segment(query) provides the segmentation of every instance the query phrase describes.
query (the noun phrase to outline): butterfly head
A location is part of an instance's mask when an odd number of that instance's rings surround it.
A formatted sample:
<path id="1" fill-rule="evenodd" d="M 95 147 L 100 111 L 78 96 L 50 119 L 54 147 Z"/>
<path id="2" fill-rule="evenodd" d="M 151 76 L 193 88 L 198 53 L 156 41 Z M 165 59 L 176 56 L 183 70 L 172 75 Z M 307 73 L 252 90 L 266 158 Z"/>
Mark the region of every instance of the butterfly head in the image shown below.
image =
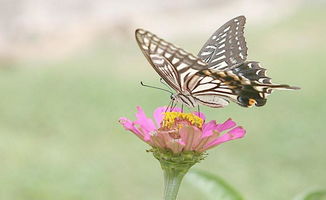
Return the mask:
<path id="1" fill-rule="evenodd" d="M 170 98 L 172 101 L 176 101 L 176 94 L 172 94 L 171 93 Z"/>

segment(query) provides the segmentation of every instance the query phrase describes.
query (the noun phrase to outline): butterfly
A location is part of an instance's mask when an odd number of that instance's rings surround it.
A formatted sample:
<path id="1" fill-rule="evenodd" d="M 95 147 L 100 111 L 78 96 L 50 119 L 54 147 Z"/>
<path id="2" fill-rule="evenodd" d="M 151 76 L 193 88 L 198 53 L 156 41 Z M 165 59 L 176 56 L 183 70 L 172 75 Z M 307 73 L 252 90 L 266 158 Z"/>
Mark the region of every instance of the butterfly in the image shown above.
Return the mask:
<path id="1" fill-rule="evenodd" d="M 270 78 L 266 76 L 266 71 L 257 61 L 246 61 L 247 55 L 247 48 L 244 36 L 244 26 L 246 19 L 244 16 L 239 16 L 227 22 L 216 31 L 207 41 L 196 56 L 162 39 L 150 32 L 142 29 L 136 29 L 135 34 L 136 40 L 141 50 L 154 69 L 169 86 L 177 92 L 171 96 L 172 99 L 189 107 L 194 107 L 200 104 L 215 108 L 224 107 L 232 101 L 243 107 L 262 106 L 266 104 L 266 96 L 276 89 L 285 89 L 292 90 L 300 88 L 282 84 L 273 84 Z"/>

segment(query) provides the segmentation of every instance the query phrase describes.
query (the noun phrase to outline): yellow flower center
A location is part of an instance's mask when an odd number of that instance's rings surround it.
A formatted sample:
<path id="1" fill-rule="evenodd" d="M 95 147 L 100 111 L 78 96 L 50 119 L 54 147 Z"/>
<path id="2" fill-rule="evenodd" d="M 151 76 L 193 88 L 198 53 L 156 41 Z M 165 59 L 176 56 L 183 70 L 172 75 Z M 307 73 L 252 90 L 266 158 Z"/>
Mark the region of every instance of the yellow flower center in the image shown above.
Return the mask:
<path id="1" fill-rule="evenodd" d="M 165 112 L 164 115 L 163 124 L 162 126 L 166 128 L 170 128 L 176 125 L 177 122 L 183 122 L 185 121 L 191 124 L 192 125 L 196 126 L 199 128 L 201 128 L 203 124 L 203 119 L 191 113 L 172 112 Z M 179 127 L 177 128 L 181 128 L 182 124 L 178 124 Z"/>

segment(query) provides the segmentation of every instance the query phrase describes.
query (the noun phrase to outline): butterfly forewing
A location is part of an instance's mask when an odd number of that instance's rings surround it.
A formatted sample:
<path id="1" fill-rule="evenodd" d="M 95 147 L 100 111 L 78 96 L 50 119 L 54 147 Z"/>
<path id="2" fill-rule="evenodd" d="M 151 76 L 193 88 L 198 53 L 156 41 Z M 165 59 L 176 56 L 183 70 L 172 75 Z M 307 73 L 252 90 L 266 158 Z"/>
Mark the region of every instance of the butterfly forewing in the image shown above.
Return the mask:
<path id="1" fill-rule="evenodd" d="M 165 81 L 165 82 L 169 83 L 170 86 L 177 91 L 181 92 L 181 87 L 180 78 L 179 74 L 175 67 L 165 58 L 162 56 L 158 54 L 150 54 L 150 58 L 152 63 L 153 63 L 155 70 L 157 70 L 160 75 Z"/>
<path id="2" fill-rule="evenodd" d="M 247 49 L 245 40 L 244 35 L 245 16 L 239 16 L 229 21 L 219 28 L 209 39 L 204 45 L 198 54 L 199 59 L 200 58 L 208 64 L 209 69 L 220 70 L 224 70 L 235 65 L 243 63 L 246 59 L 247 55 Z"/>
<path id="3" fill-rule="evenodd" d="M 207 67 L 207 64 L 197 57 L 170 43 L 164 40 L 149 32 L 142 29 L 137 29 L 135 35 L 136 35 L 136 39 L 142 51 L 146 57 L 153 67 L 168 84 L 173 88 L 178 91 L 182 91 L 185 81 L 199 70 Z"/>

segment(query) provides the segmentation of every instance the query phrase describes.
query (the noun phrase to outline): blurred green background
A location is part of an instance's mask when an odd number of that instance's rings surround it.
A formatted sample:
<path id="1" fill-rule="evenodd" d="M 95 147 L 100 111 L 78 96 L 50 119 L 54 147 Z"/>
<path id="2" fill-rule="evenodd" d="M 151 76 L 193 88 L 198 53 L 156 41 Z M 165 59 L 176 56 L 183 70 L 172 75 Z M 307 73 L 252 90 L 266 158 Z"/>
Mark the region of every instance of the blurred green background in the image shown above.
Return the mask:
<path id="1" fill-rule="evenodd" d="M 133 37 L 133 30 L 143 24 L 134 23 L 132 27 L 114 34 L 110 32 L 98 35 L 88 43 L 65 54 L 51 57 L 52 51 L 40 50 L 39 54 L 33 53 L 5 55 L 0 60 L 0 160 L 0 199 L 23 200 L 30 199 L 37 200 L 72 199 L 89 200 L 119 199 L 123 200 L 136 199 L 149 200 L 161 198 L 163 187 L 163 179 L 159 164 L 150 154 L 145 152 L 149 147 L 132 134 L 124 130 L 117 121 L 121 115 L 135 120 L 136 105 L 141 105 L 149 117 L 156 107 L 169 103 L 169 97 L 166 93 L 141 87 L 139 81 L 159 86 L 158 76 L 142 55 Z M 256 17 L 248 17 L 245 33 L 249 50 L 249 60 L 261 61 L 274 81 L 302 87 L 300 91 L 284 91 L 276 92 L 269 96 L 267 105 L 260 108 L 246 109 L 233 104 L 223 109 L 200 108 L 206 113 L 208 119 L 215 119 L 220 122 L 230 117 L 248 130 L 245 139 L 229 142 L 209 151 L 209 156 L 194 168 L 210 171 L 222 177 L 248 199 L 255 200 L 279 200 L 291 199 L 297 194 L 316 187 L 326 187 L 326 133 L 324 129 L 326 109 L 325 75 L 326 51 L 326 4 L 302 2 L 293 11 L 277 19 L 264 22 L 251 23 Z M 220 20 L 204 21 L 210 29 L 201 32 L 169 35 L 169 29 L 158 29 L 156 24 L 155 33 L 195 54 L 214 30 L 229 19 L 243 13 L 234 11 Z M 197 200 L 202 199 L 201 192 L 184 181 L 179 194 L 179 199 Z M 272 8 L 261 15 L 277 15 Z M 59 43 L 56 48 L 58 52 L 65 47 L 65 43 Z M 157 18 L 147 17 L 139 21 L 152 21 Z M 175 18 L 175 26 L 182 23 Z M 186 27 L 191 30 L 196 30 L 196 26 Z M 145 27 L 151 30 L 149 24 Z"/>

